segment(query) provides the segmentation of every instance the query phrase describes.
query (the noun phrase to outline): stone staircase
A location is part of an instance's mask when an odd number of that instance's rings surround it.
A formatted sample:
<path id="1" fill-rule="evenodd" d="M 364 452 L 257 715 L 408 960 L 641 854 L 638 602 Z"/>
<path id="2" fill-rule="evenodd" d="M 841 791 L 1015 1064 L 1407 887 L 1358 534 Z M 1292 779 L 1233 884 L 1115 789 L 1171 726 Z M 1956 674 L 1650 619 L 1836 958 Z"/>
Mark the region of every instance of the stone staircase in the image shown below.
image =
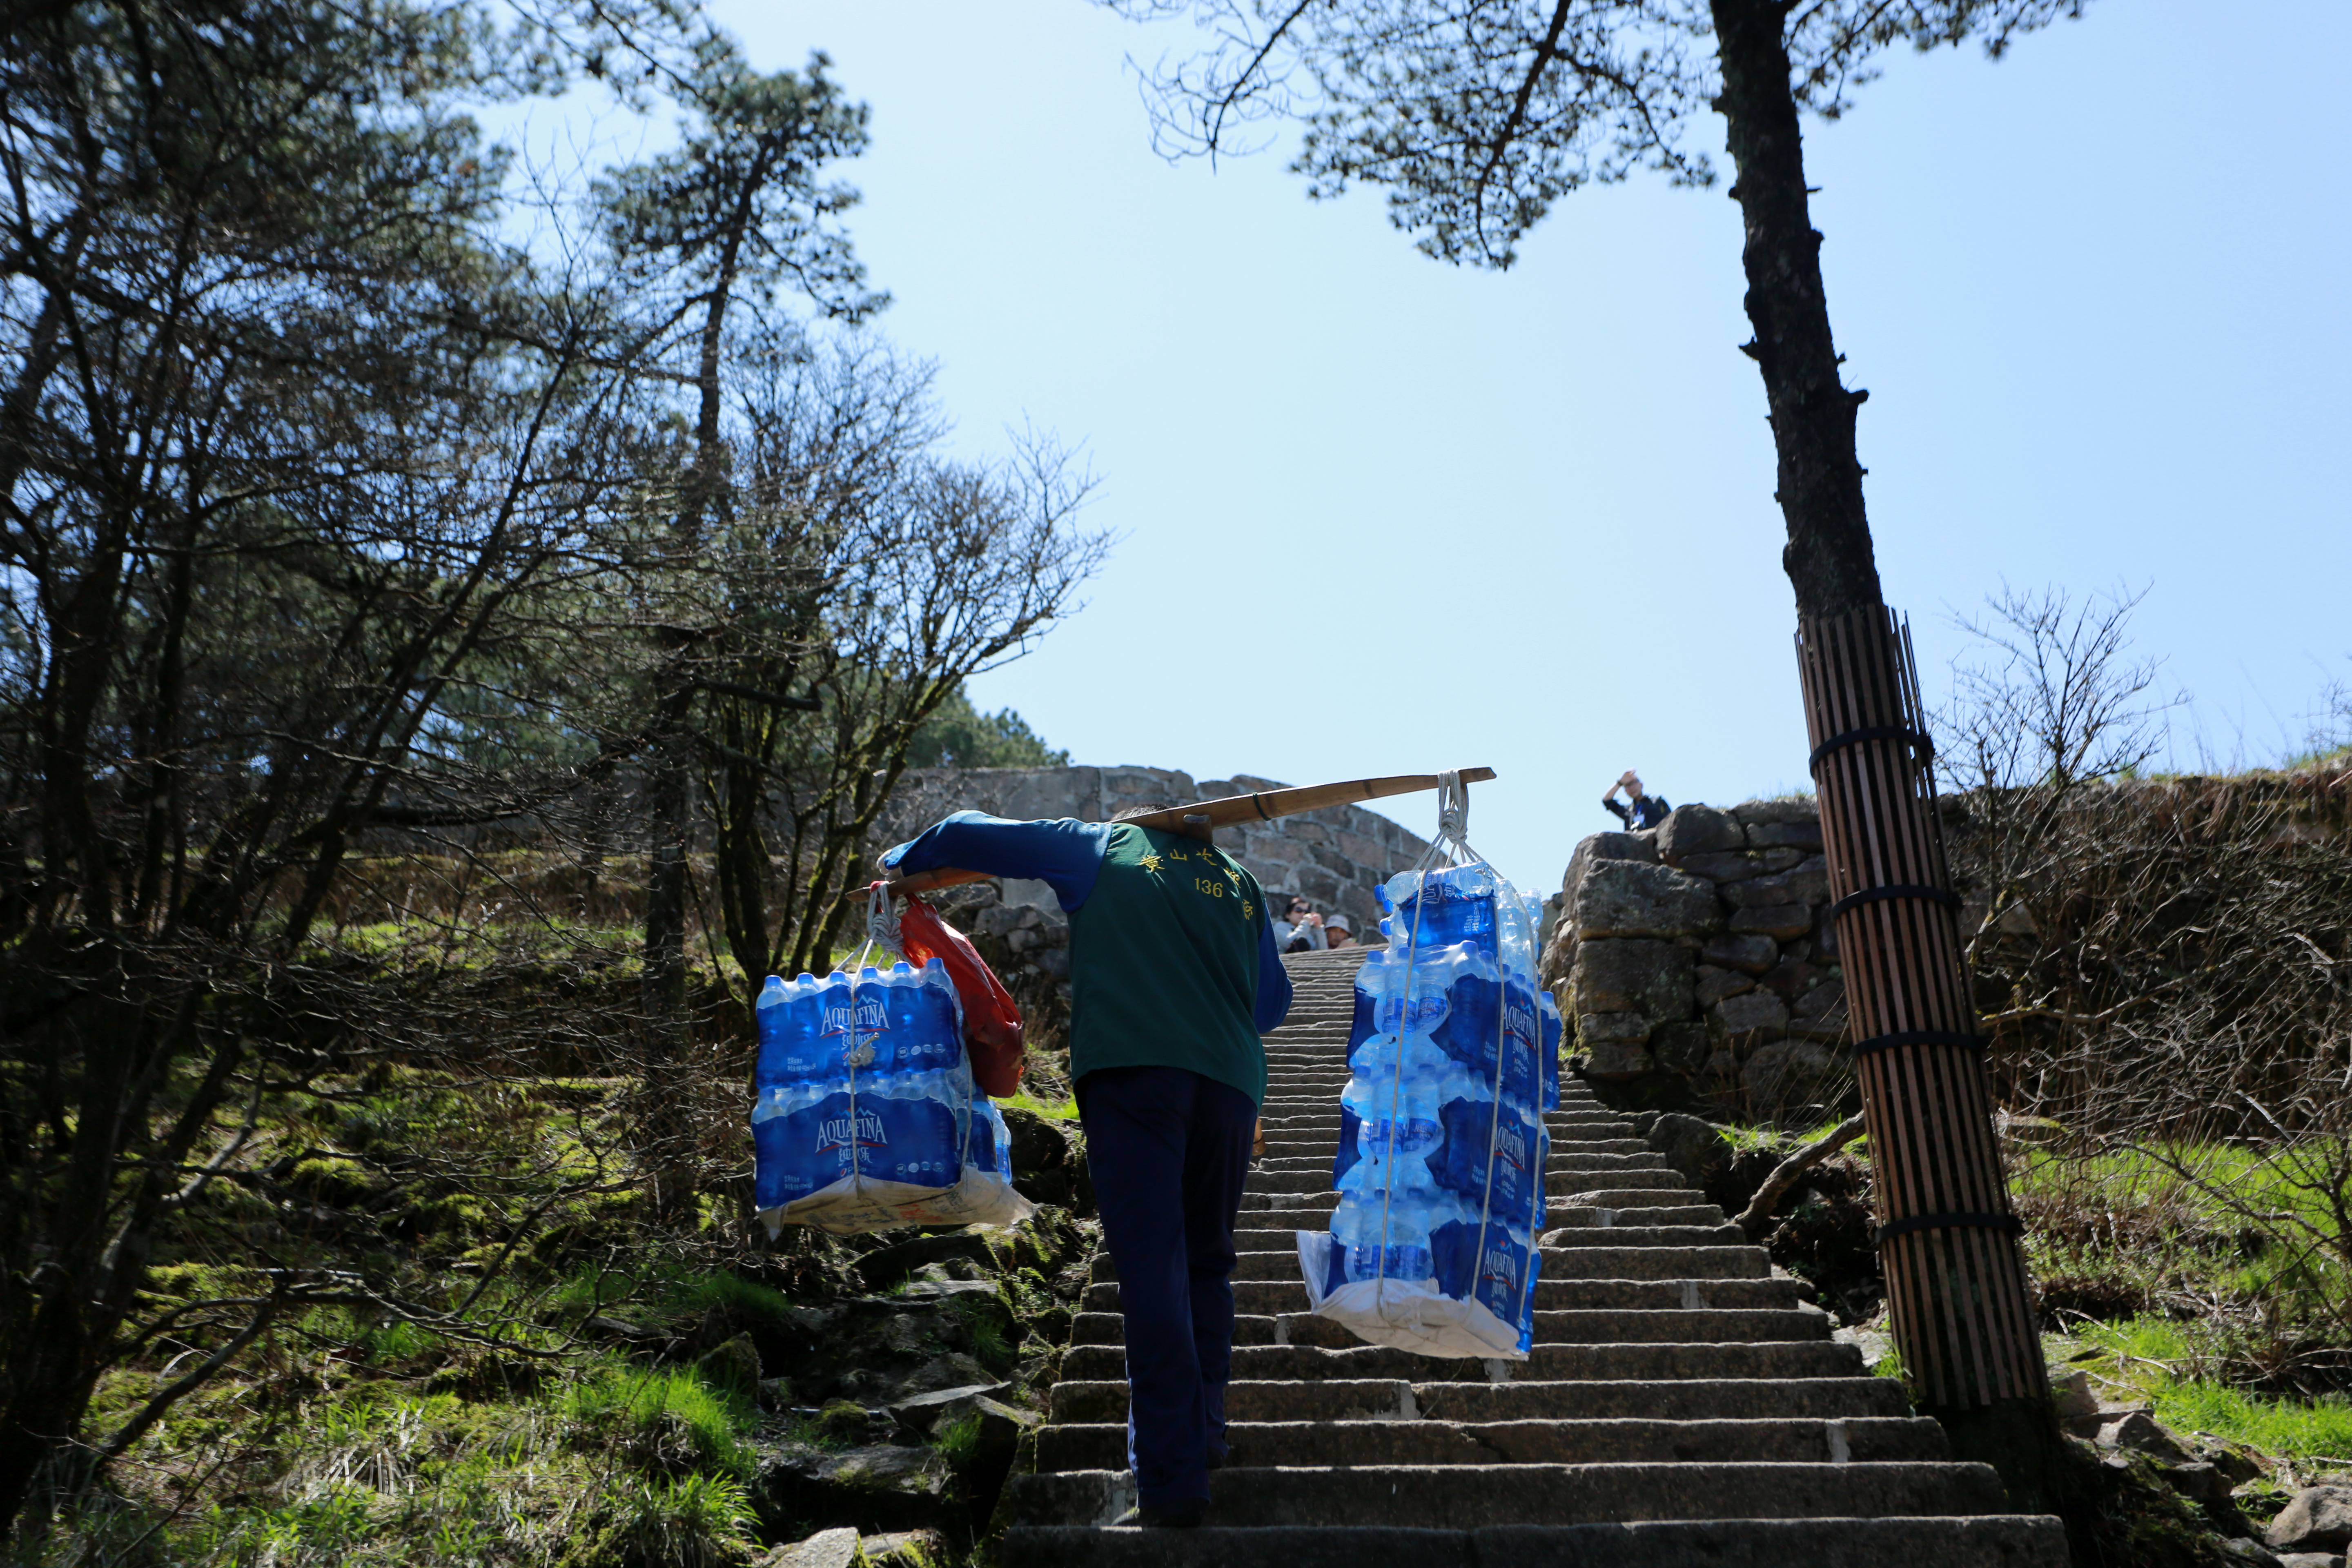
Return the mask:
<path id="1" fill-rule="evenodd" d="M 1002 1562 L 1014 1568 L 1125 1568 L 1130 1564 L 1233 1564 L 1244 1568 L 1675 1568 L 1696 1563 L 1759 1568 L 2065 1568 L 2067 1552 L 2058 1520 L 2013 1514 L 1991 1468 L 1952 1461 L 1940 1427 L 1909 1414 L 1899 1384 L 1865 1374 L 1856 1350 L 1831 1339 L 1828 1319 L 1620 1119 L 1569 1079 L 1550 1123 L 1549 1207 L 1532 1356 L 1523 1363 L 1433 1359 L 1366 1343 L 1307 1312 L 1293 1233 L 1326 1224 L 1357 951 L 1288 958 L 1298 996 L 1288 1023 L 1268 1037 L 1267 1156 L 1248 1184 L 1238 1236 L 1236 1350 L 1228 1401 L 1230 1462 L 1213 1477 L 1210 1523 L 1192 1531 L 1109 1527 L 1134 1500 L 1125 1465 L 1125 1396 L 1118 1285 L 1108 1254 L 1100 1256 L 1035 1447 L 1035 1473 L 1012 1479 Z"/>

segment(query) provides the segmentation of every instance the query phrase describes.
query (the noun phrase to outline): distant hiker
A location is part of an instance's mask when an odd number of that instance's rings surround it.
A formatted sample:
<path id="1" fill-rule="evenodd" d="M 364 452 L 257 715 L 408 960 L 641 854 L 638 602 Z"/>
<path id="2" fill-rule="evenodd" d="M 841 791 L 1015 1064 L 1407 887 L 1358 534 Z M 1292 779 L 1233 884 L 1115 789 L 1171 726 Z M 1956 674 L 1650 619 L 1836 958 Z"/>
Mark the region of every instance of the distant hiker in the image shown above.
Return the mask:
<path id="1" fill-rule="evenodd" d="M 1306 897 L 1294 895 L 1290 898 L 1284 916 L 1274 922 L 1274 938 L 1278 951 L 1286 953 L 1322 950 L 1326 945 L 1322 917 L 1314 911 Z"/>
<path id="2" fill-rule="evenodd" d="M 1629 768 L 1602 798 L 1603 806 L 1621 820 L 1628 830 L 1653 828 L 1663 822 L 1672 808 L 1664 798 L 1646 795 L 1638 774 Z M 1622 803 L 1616 797 L 1621 790 L 1627 793 L 1630 800 Z"/>
<path id="3" fill-rule="evenodd" d="M 881 857 L 892 878 L 948 868 L 1045 881 L 1070 918 L 1070 1061 L 1103 1231 L 1118 1271 L 1129 1390 L 1129 1463 L 1137 1479 L 1139 1507 L 1118 1523 L 1184 1527 L 1200 1524 L 1208 1504 L 1208 1473 L 1226 1458 L 1224 1403 L 1234 1334 L 1234 1224 L 1267 1077 L 1260 1035 L 1282 1023 L 1293 998 L 1263 889 L 1252 875 L 1206 839 L 1120 822 L 1013 821 L 961 811 Z"/>
<path id="4" fill-rule="evenodd" d="M 1343 915 L 1334 915 L 1325 921 L 1323 929 L 1328 948 L 1335 950 L 1352 944 L 1354 939 L 1350 921 Z"/>

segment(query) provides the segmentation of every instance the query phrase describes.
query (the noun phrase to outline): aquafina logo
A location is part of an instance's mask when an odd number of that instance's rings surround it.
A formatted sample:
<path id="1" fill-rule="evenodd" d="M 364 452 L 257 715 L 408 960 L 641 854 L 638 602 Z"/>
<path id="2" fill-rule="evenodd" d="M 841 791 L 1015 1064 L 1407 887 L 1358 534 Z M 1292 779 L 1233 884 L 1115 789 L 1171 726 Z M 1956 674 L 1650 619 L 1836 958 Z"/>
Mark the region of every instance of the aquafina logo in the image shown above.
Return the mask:
<path id="1" fill-rule="evenodd" d="M 1529 1159 L 1528 1137 L 1525 1128 L 1506 1121 L 1498 1130 L 1494 1147 L 1497 1157 L 1504 1163 L 1516 1169 L 1526 1170 Z"/>
<path id="2" fill-rule="evenodd" d="M 1506 1244 L 1491 1244 L 1482 1263 L 1481 1280 L 1494 1282 L 1501 1292 L 1517 1293 L 1518 1259 L 1515 1249 Z"/>
<path id="3" fill-rule="evenodd" d="M 888 1141 L 880 1118 L 873 1110 L 860 1107 L 854 1117 L 847 1112 L 824 1118 L 818 1122 L 816 1150 L 819 1154 L 836 1150 L 847 1151 L 861 1147 L 885 1148 Z"/>
<path id="4" fill-rule="evenodd" d="M 879 1033 L 887 1026 L 882 997 L 869 995 L 856 1002 L 855 1012 L 855 1028 L 861 1033 Z M 847 1001 L 826 1005 L 822 1033 L 826 1037 L 845 1036 L 851 1033 L 853 1025 L 852 1009 Z"/>

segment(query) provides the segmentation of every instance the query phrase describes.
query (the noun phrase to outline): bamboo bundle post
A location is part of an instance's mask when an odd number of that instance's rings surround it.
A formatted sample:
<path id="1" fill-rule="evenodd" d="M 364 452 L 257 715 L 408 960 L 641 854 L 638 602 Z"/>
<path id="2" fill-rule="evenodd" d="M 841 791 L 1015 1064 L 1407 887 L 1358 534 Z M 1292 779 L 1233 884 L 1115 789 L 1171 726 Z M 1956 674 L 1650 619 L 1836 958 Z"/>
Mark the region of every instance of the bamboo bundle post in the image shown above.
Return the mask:
<path id="1" fill-rule="evenodd" d="M 1919 1402 L 1954 1428 L 1991 1428 L 1969 1415 L 2006 1406 L 2030 1423 L 2047 1404 L 2047 1377 L 1992 1122 L 1983 1047 L 1966 976 L 1958 899 L 1951 888 L 1908 627 L 1882 605 L 1801 623 L 1797 642 L 1838 946 L 1874 1176 L 1877 1238 L 1897 1346 Z"/>

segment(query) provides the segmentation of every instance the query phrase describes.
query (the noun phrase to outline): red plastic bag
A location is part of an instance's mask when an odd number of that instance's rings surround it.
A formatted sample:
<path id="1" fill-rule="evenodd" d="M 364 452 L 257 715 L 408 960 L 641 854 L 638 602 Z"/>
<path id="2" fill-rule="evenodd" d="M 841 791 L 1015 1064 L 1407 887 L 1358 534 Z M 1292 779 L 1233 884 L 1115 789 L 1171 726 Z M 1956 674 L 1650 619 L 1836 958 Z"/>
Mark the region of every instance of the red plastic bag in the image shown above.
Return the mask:
<path id="1" fill-rule="evenodd" d="M 921 897 L 910 895 L 898 922 L 900 951 L 908 963 L 919 966 L 936 956 L 945 963 L 962 1006 L 966 1044 L 976 1083 L 992 1099 L 1016 1094 L 1024 1069 L 1024 1025 L 1018 1007 L 1003 985 L 965 935 L 945 923 Z"/>

